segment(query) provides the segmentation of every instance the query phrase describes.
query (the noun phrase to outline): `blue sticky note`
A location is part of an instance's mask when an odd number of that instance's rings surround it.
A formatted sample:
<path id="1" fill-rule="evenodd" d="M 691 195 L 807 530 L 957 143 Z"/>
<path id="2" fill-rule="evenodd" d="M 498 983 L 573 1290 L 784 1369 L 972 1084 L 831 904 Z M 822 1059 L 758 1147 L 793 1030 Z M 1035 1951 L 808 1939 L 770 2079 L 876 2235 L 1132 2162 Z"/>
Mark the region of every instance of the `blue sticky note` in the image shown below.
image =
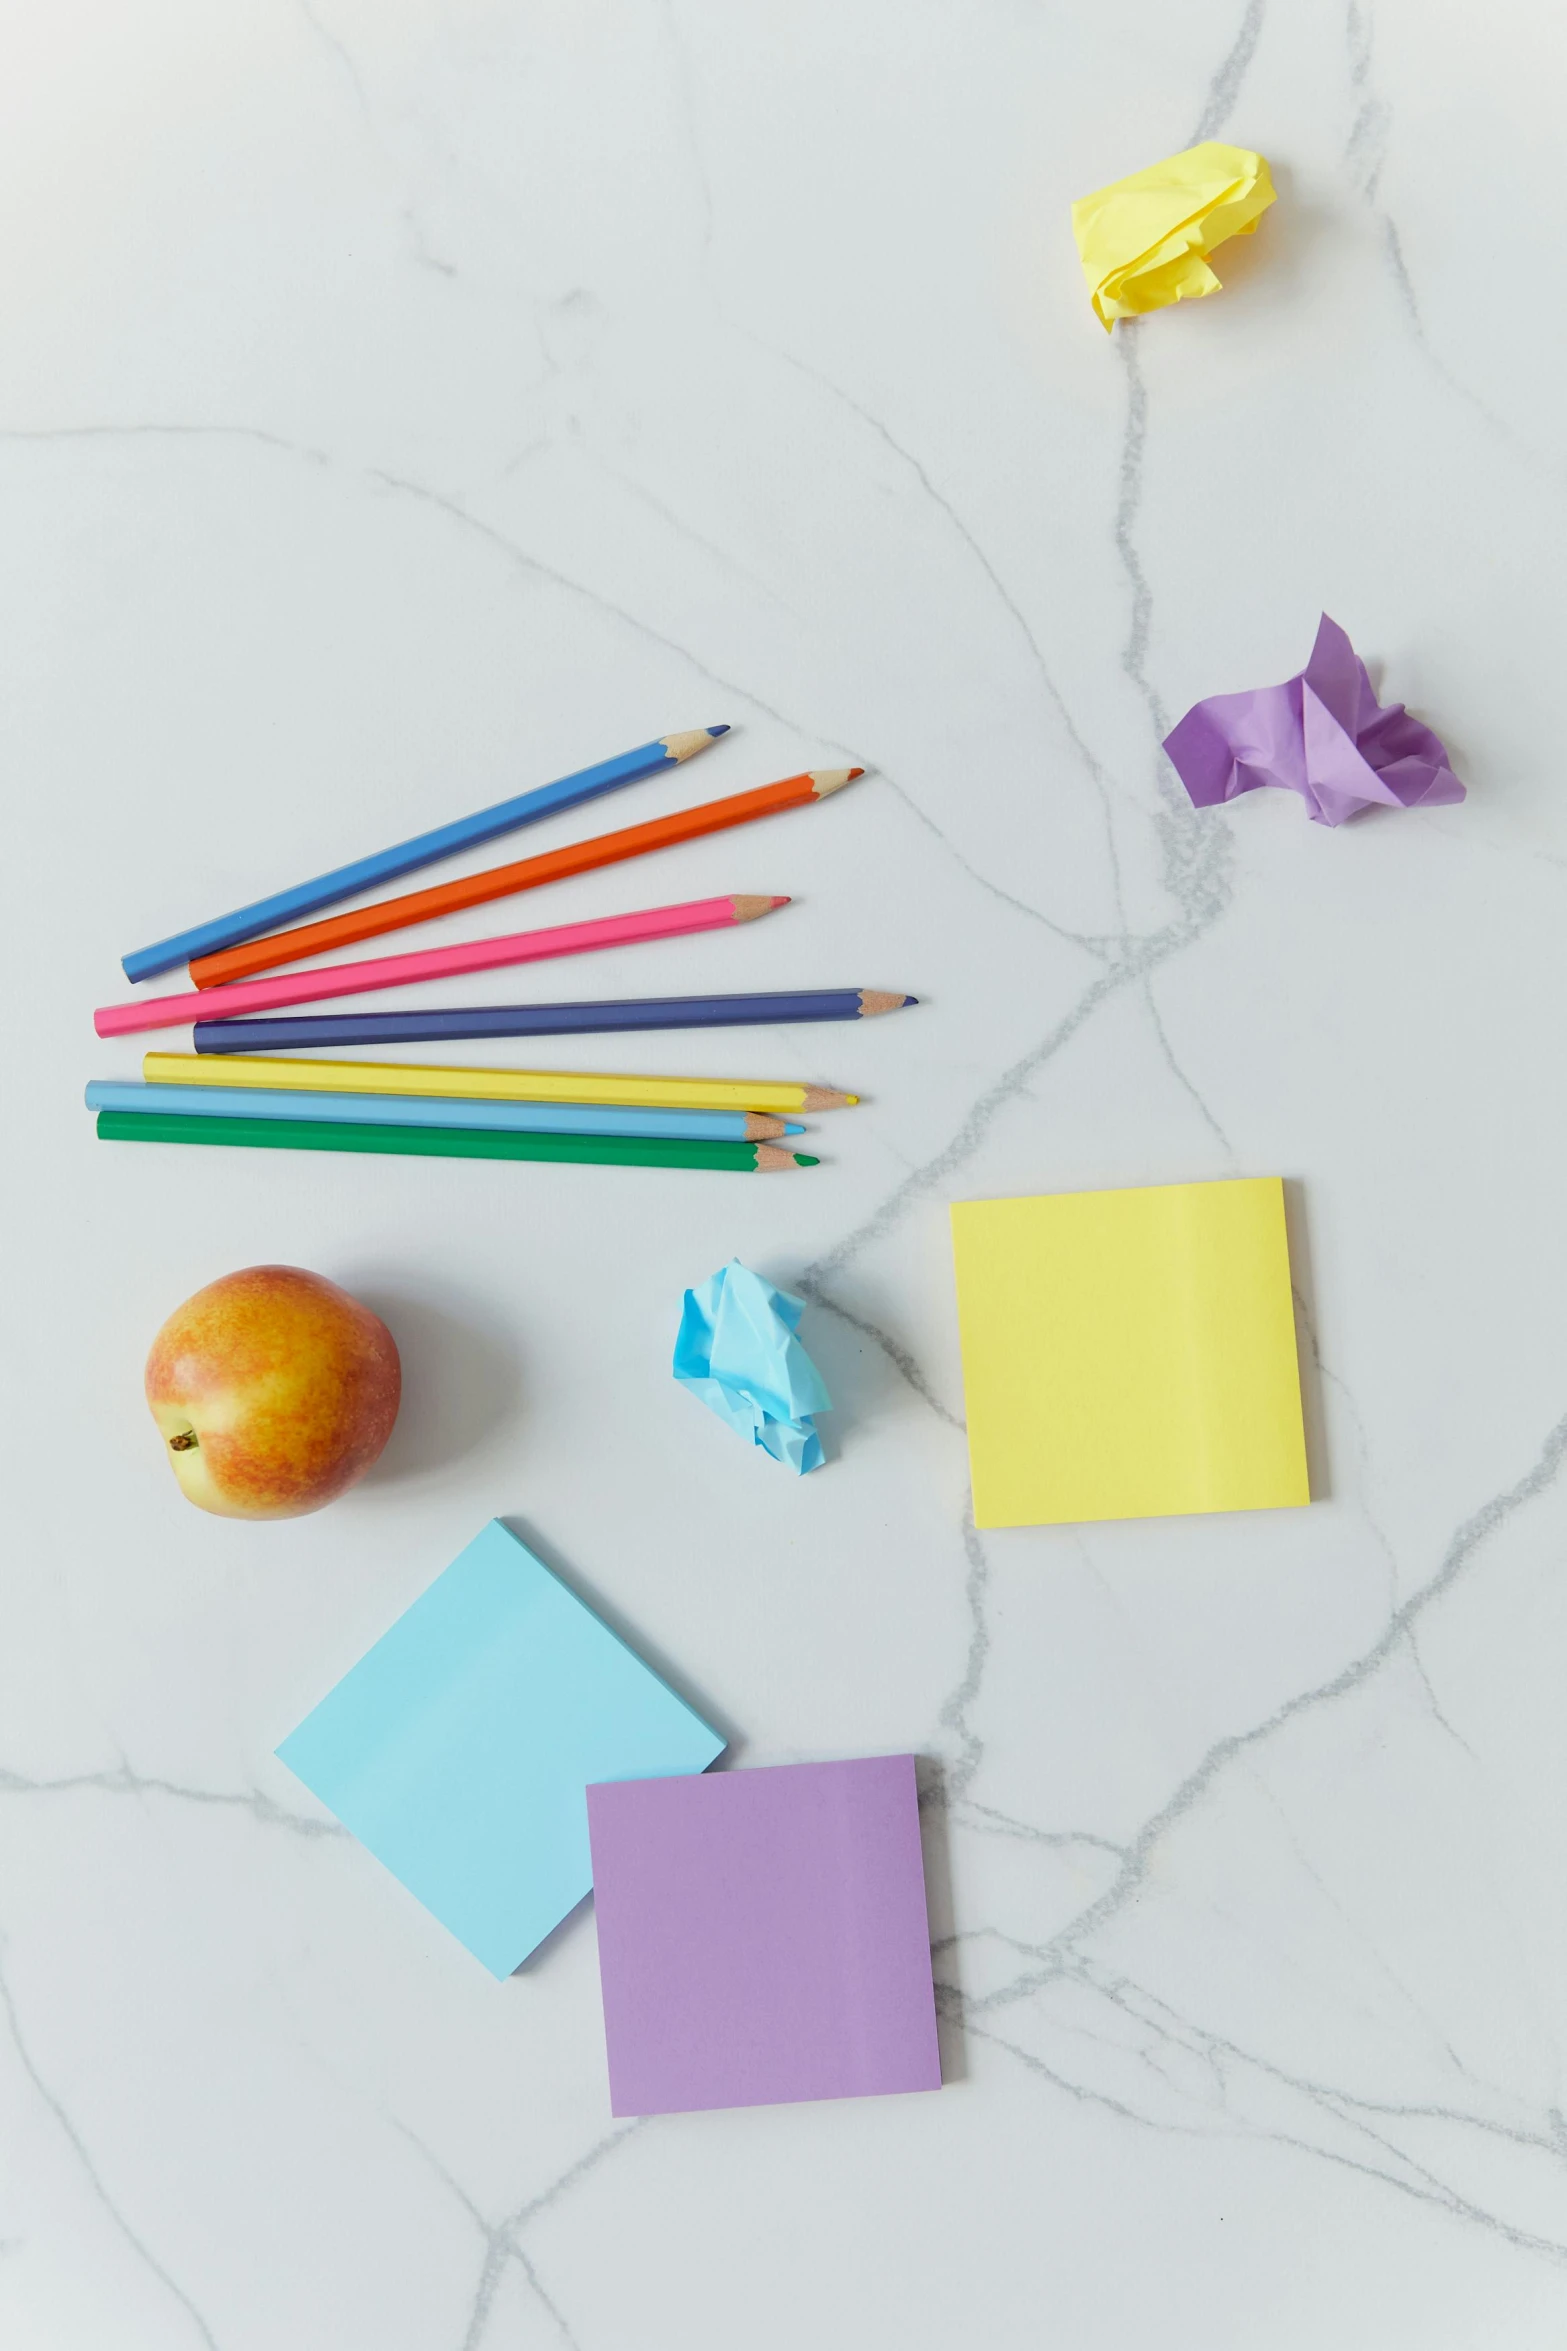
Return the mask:
<path id="1" fill-rule="evenodd" d="M 825 1455 L 812 1415 L 831 1408 L 831 1399 L 817 1369 L 796 1334 L 804 1302 L 766 1281 L 735 1259 L 698 1288 L 685 1291 L 673 1362 L 674 1376 L 734 1430 L 801 1475 L 821 1466 Z"/>
<path id="2" fill-rule="evenodd" d="M 364 1845 L 498 1978 L 511 1973 L 591 1889 L 585 1789 L 589 1783 L 700 1773 L 726 1744 L 499 1522 L 490 1523 L 276 1750 L 278 1755 Z"/>

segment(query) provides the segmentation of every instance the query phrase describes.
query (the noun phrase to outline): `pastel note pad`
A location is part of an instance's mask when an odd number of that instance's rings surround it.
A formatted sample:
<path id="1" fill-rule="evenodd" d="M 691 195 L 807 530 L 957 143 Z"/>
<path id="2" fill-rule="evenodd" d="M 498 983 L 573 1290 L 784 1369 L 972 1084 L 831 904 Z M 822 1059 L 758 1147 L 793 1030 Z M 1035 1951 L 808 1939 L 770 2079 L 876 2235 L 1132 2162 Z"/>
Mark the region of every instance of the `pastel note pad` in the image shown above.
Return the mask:
<path id="1" fill-rule="evenodd" d="M 607 1776 L 701 1773 L 725 1743 L 499 1522 L 490 1523 L 276 1750 L 278 1755 L 368 1849 L 497 1977 L 507 1976 L 589 1892 L 592 1881 L 584 1789 Z"/>
<path id="2" fill-rule="evenodd" d="M 1267 1178 L 954 1204 L 951 1210 L 976 1525 L 985 1528 L 1304 1505 L 1309 1498 L 1282 1182 Z"/>
<path id="3" fill-rule="evenodd" d="M 589 1787 L 588 1793 L 599 1953 L 613 2113 L 635 2115 L 939 2089 L 940 2074 L 914 1765 L 911 1755 Z"/>

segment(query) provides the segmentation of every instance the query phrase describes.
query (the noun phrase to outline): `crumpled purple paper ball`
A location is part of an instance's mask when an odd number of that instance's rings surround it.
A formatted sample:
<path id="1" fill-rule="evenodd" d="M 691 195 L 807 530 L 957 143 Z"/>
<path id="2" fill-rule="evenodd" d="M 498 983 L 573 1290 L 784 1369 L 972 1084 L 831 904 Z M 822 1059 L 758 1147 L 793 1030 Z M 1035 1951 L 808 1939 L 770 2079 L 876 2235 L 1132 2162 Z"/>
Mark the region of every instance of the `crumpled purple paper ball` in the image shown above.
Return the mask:
<path id="1" fill-rule="evenodd" d="M 1281 685 L 1208 698 L 1193 706 L 1163 742 L 1195 806 L 1215 806 L 1264 785 L 1281 786 L 1301 794 L 1312 820 L 1334 826 L 1371 805 L 1407 808 L 1458 803 L 1467 795 L 1438 736 L 1408 715 L 1403 705 L 1379 706 L 1367 672 L 1344 631 L 1324 613 L 1306 670 Z"/>

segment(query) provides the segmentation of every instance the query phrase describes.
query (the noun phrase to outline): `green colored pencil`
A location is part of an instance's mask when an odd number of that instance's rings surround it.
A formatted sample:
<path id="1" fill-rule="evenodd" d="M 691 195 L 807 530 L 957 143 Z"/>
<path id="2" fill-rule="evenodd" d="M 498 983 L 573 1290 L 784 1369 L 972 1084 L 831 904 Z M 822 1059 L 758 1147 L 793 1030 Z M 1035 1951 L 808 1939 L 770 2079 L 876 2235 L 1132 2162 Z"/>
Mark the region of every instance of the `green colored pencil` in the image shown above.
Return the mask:
<path id="1" fill-rule="evenodd" d="M 235 1116 L 195 1116 L 105 1111 L 97 1117 L 99 1139 L 409 1155 L 564 1162 L 740 1172 L 763 1172 L 819 1165 L 818 1158 L 762 1143 L 515 1132 L 326 1121 L 307 1123 Z"/>

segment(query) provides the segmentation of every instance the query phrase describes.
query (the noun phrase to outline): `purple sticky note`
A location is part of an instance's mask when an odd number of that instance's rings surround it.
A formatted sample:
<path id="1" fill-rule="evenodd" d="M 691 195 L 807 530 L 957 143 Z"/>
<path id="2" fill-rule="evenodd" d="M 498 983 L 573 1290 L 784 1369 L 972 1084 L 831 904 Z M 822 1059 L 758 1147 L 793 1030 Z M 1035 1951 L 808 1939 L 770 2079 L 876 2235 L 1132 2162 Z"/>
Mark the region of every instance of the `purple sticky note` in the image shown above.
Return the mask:
<path id="1" fill-rule="evenodd" d="M 940 2073 L 913 1756 L 907 1755 L 593 1785 L 587 1791 L 598 1940 L 613 2113 L 621 2116 L 937 2089 Z"/>
<path id="2" fill-rule="evenodd" d="M 1332 826 L 1371 806 L 1407 808 L 1455 804 L 1466 797 L 1439 737 L 1408 714 L 1402 704 L 1379 706 L 1366 670 L 1343 629 L 1324 614 L 1306 670 L 1280 685 L 1208 698 L 1196 704 L 1167 736 L 1163 745 L 1196 807 L 1218 805 L 1264 785 L 1282 786 L 1301 795 L 1313 820 Z"/>

